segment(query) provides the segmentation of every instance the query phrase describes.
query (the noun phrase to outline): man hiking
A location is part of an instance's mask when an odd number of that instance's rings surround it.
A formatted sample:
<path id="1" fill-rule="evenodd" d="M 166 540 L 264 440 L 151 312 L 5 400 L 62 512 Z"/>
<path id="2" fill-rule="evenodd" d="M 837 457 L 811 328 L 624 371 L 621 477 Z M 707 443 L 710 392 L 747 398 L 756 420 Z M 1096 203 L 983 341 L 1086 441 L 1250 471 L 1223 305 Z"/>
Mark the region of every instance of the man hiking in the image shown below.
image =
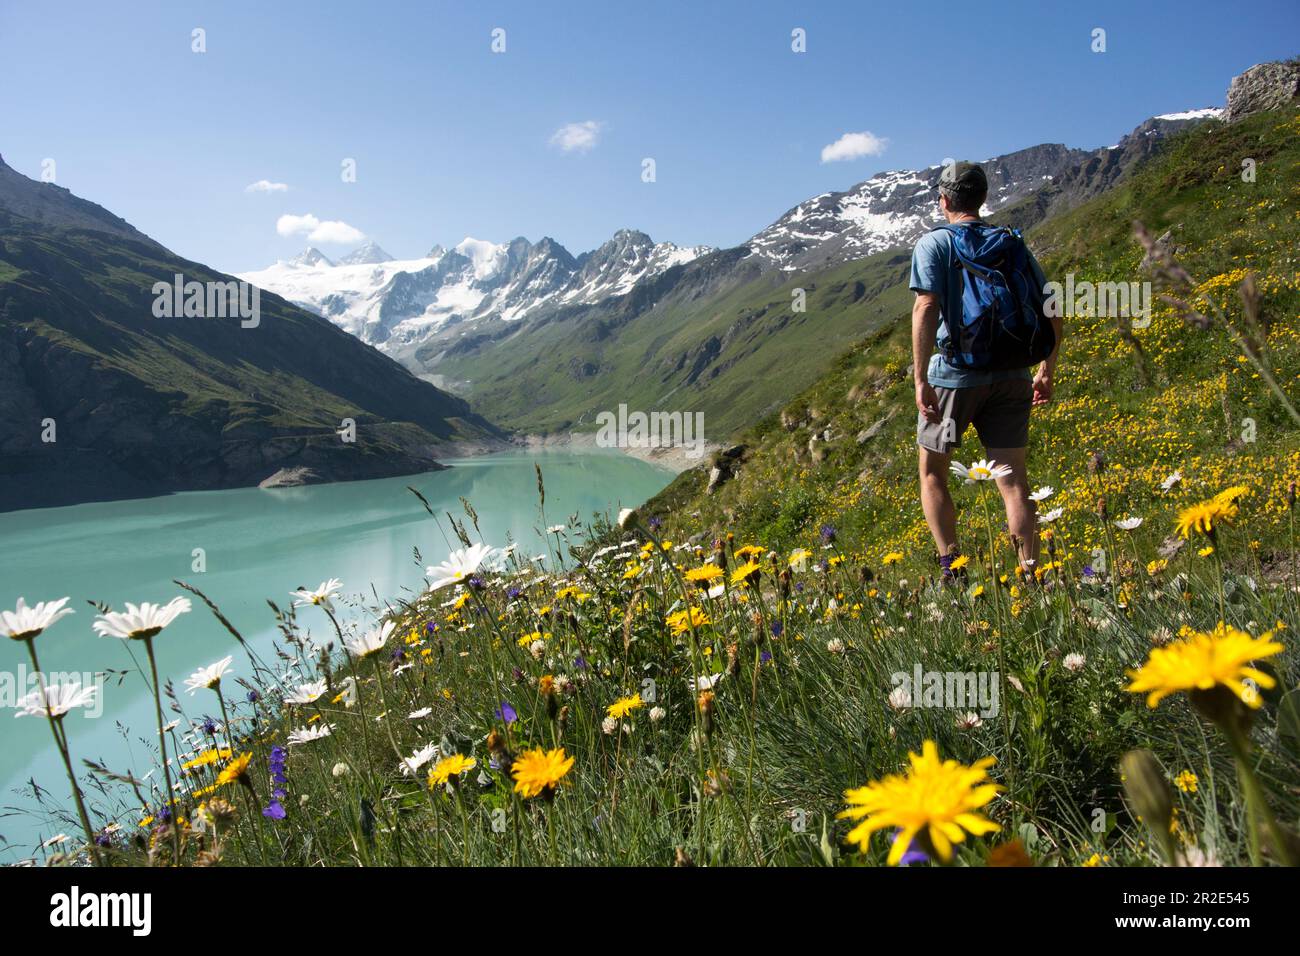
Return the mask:
<path id="1" fill-rule="evenodd" d="M 1017 231 L 989 226 L 978 217 L 989 190 L 986 175 L 978 164 L 958 162 L 946 165 L 937 184 L 940 211 L 946 222 L 918 240 L 913 255 L 909 288 L 916 294 L 911 318 L 921 497 L 924 514 L 937 548 L 945 582 L 955 577 L 950 564 L 958 557 L 955 507 L 948 488 L 951 455 L 972 423 L 989 459 L 1001 466 L 996 482 L 1005 506 L 1009 533 L 1017 540 L 1022 568 L 1038 560 L 1036 513 L 1030 498 L 1025 459 L 1031 407 L 1050 401 L 1062 327 L 1059 318 L 1048 318 L 1043 308 L 1046 279 Z"/>

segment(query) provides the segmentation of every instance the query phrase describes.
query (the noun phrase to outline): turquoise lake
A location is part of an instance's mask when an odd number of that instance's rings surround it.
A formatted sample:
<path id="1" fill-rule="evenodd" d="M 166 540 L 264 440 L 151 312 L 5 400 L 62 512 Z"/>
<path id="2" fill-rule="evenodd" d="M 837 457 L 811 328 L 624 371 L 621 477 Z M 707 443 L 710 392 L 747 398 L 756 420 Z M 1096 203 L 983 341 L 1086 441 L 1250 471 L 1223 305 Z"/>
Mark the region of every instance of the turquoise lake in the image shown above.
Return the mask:
<path id="1" fill-rule="evenodd" d="M 447 511 L 470 527 L 460 500 L 465 497 L 477 511 L 483 542 L 500 547 L 512 539 L 526 556 L 546 553 L 544 525 L 580 522 L 642 503 L 672 480 L 671 472 L 615 452 L 556 450 L 451 460 L 449 470 L 397 478 L 283 489 L 236 489 L 0 514 L 0 606 L 12 610 L 20 596 L 30 603 L 69 596 L 76 613 L 56 623 L 36 641 L 46 673 L 116 673 L 101 685 L 101 715 L 74 714 L 65 719 L 74 759 L 90 758 L 142 777 L 152 765 L 144 740 L 157 744 L 152 701 L 123 641 L 94 634 L 92 599 L 122 610 L 124 602 L 164 602 L 185 593 L 171 582 L 177 578 L 203 590 L 265 658 L 277 630 L 267 598 L 284 608 L 293 602 L 289 592 L 336 576 L 344 582 L 342 617 L 367 618 L 360 604 L 375 605 L 372 587 L 382 600 L 421 590 L 424 566 L 442 561 L 455 543 L 444 518 L 436 524 L 407 486 L 417 488 L 440 517 Z M 39 840 L 56 832 L 77 833 L 71 824 L 53 824 L 27 813 L 35 804 L 19 790 L 33 777 L 59 806 L 70 804 L 69 786 L 43 718 L 13 718 L 11 693 L 0 702 L 4 744 L 0 756 L 0 863 L 30 857 Z M 161 677 L 172 679 L 188 718 L 213 713 L 214 694 L 186 695 L 183 681 L 197 668 L 233 653 L 236 662 L 222 687 L 242 696 L 235 679 L 250 672 L 242 650 L 201 602 L 193 598 L 194 608 L 155 639 Z M 6 639 L 0 646 L 0 675 L 9 675 L 9 687 L 28 666 L 24 646 Z M 300 623 L 324 639 L 328 620 L 309 612 L 299 614 Z M 541 466 L 546 488 L 545 521 L 539 513 L 534 464 Z M 202 549 L 207 570 L 193 571 L 195 549 Z M 142 648 L 130 647 L 144 666 Z"/>

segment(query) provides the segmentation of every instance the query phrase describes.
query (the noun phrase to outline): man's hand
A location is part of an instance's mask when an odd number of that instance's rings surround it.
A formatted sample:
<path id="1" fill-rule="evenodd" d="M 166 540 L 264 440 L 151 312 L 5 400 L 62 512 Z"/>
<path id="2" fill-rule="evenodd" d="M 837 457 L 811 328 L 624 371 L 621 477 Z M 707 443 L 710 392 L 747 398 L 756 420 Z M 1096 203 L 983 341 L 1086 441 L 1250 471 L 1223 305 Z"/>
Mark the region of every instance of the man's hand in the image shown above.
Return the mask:
<path id="1" fill-rule="evenodd" d="M 1040 367 L 1033 380 L 1033 394 L 1032 405 L 1036 407 L 1048 404 L 1052 397 L 1054 391 L 1052 377 L 1052 373 L 1044 367 Z"/>
<path id="2" fill-rule="evenodd" d="M 917 409 L 929 423 L 937 423 L 941 420 L 938 397 L 933 387 L 928 381 L 921 380 L 916 382 L 916 391 L 915 396 Z"/>

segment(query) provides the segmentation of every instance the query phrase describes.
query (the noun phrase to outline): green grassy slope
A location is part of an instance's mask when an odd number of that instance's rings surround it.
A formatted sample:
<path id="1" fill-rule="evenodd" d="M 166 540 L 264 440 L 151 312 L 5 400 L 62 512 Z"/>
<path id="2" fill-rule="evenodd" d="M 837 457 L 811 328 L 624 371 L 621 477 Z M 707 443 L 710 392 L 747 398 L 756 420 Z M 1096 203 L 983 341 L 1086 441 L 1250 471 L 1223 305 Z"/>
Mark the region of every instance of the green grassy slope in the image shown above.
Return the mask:
<path id="1" fill-rule="evenodd" d="M 469 383 L 475 404 L 487 417 L 523 431 L 595 430 L 595 415 L 625 402 L 632 410 L 704 411 L 706 440 L 717 442 L 776 407 L 779 402 L 815 381 L 831 355 L 896 313 L 909 261 L 895 250 L 817 273 L 792 277 L 772 273 L 754 279 L 742 272 L 726 280 L 721 294 L 700 293 L 708 280 L 691 277 L 677 285 L 669 274 L 643 295 L 655 296 L 658 287 L 669 291 L 644 312 L 634 302 L 625 306 L 626 318 L 615 315 L 616 335 L 605 312 L 579 310 L 570 318 L 559 318 L 515 336 L 508 349 L 485 350 L 439 360 L 438 372 Z M 794 311 L 794 289 L 806 291 L 806 312 Z"/>
<path id="2" fill-rule="evenodd" d="M 155 318 L 153 285 L 181 273 L 186 281 L 225 281 L 230 278 L 176 256 L 144 237 L 19 216 L 0 205 L 0 441 L 8 483 L 0 507 L 20 507 L 196 487 L 216 487 L 254 483 L 284 466 L 309 465 L 328 477 L 367 477 L 418 470 L 429 463 L 429 450 L 443 443 L 498 434 L 464 402 L 416 378 L 400 365 L 325 321 L 270 294 L 261 295 L 259 325 L 245 328 L 238 318 Z M 345 446 L 334 434 L 346 417 L 357 422 L 357 442 Z M 42 421 L 57 422 L 57 442 L 41 442 Z"/>
<path id="3" fill-rule="evenodd" d="M 1111 514 L 1140 510 L 1160 493 L 1156 486 L 1167 473 L 1180 468 L 1189 479 L 1169 496 L 1176 503 L 1230 481 L 1255 487 L 1258 505 L 1277 518 L 1281 491 L 1298 468 L 1296 429 L 1221 328 L 1204 331 L 1186 325 L 1167 303 L 1156 302 L 1151 326 L 1126 341 L 1112 319 L 1068 318 L 1055 402 L 1034 415 L 1030 453 L 1032 481 L 1055 486 L 1065 514 L 1063 536 L 1085 549 L 1098 546 L 1096 522 L 1077 522 L 1104 494 Z M 1177 138 L 1130 182 L 1033 230 L 1028 238 L 1051 277 L 1129 282 L 1146 278 L 1131 223 L 1141 219 L 1155 236 L 1169 232 L 1169 244 L 1200 288 L 1239 318 L 1243 308 L 1235 290 L 1248 271 L 1257 273 L 1273 362 L 1293 401 L 1298 397 L 1300 277 L 1297 273 L 1300 121 L 1285 111 L 1250 118 L 1229 128 L 1217 123 Z M 898 548 L 924 561 L 932 550 L 915 497 L 914 411 L 907 309 L 899 303 L 891 321 L 839 356 L 830 371 L 785 407 L 789 430 L 772 414 L 742 435 L 751 453 L 738 478 L 709 496 L 703 493 L 708 467 L 684 473 L 647 507 L 679 525 L 757 535 L 770 546 L 792 543 L 824 522 L 839 526 L 872 558 Z M 1091 452 L 1101 453 L 1109 466 L 1099 479 L 1085 468 Z M 1257 161 L 1257 181 L 1245 184 L 1239 173 L 1247 156 Z M 956 459 L 981 457 L 973 430 Z M 878 434 L 858 444 L 857 436 L 883 419 Z M 809 439 L 828 430 L 832 440 L 809 447 Z"/>

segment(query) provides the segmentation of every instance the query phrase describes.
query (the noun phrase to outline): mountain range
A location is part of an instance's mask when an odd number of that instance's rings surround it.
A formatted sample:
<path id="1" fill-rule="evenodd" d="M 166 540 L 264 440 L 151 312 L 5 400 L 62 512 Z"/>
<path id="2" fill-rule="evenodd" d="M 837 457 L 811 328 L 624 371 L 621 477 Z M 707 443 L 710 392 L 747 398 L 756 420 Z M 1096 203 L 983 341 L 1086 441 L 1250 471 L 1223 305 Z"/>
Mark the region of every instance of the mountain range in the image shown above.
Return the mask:
<path id="1" fill-rule="evenodd" d="M 415 350 L 433 341 L 455 341 L 466 328 L 483 317 L 515 322 L 545 307 L 593 303 L 628 293 L 637 283 L 711 251 L 706 247 L 682 248 L 669 243 L 654 243 L 645 233 L 623 229 L 597 249 L 575 256 L 550 237 L 533 243 L 521 237 L 501 245 L 468 237 L 449 250 L 436 245 L 419 260 L 395 260 L 371 241 L 333 263 L 317 249 L 309 248 L 295 258 L 239 277 L 320 314 L 370 344 L 419 368 L 412 358 Z"/>
<path id="2" fill-rule="evenodd" d="M 924 169 L 882 172 L 842 192 L 826 192 L 798 204 L 738 247 L 722 250 L 654 242 L 642 232 L 624 229 L 599 248 L 575 257 L 552 239 L 516 239 L 502 246 L 468 238 L 449 251 L 436 247 L 421 260 L 391 260 L 372 242 L 333 264 L 317 250 L 240 277 L 311 309 L 397 359 L 422 377 L 469 398 L 488 418 L 512 429 L 537 433 L 589 429 L 598 413 L 627 401 L 647 410 L 709 411 L 716 440 L 777 400 L 769 386 L 774 377 L 785 389 L 802 387 L 824 366 L 828 347 L 840 346 L 882 316 L 866 304 L 902 280 L 907 264 L 898 254 L 936 224 L 939 165 Z M 1088 150 L 1047 143 L 983 160 L 991 186 L 986 215 L 1025 228 L 1077 205 L 1120 182 L 1170 135 L 1218 116 L 1222 110 L 1207 108 L 1152 117 L 1110 147 Z M 793 308 L 796 287 L 811 296 L 806 314 Z"/>
<path id="3" fill-rule="evenodd" d="M 178 256 L 111 213 L 57 185 L 23 177 L 0 160 L 0 511 L 182 490 L 246 486 L 269 480 L 293 482 L 387 476 L 429 470 L 454 443 L 496 441 L 501 434 L 460 399 L 439 390 L 330 322 L 268 293 L 239 300 L 256 306 L 256 317 L 159 316 L 178 275 L 206 290 L 235 279 Z"/>
<path id="4" fill-rule="evenodd" d="M 677 246 L 626 228 L 596 249 L 575 256 L 551 238 L 493 243 L 471 238 L 412 260 L 396 260 L 373 240 L 334 261 L 317 249 L 239 278 L 260 295 L 260 318 L 160 316 L 157 288 L 170 289 L 175 278 L 210 286 L 238 280 L 176 255 L 120 218 L 52 183 L 34 182 L 0 162 L 0 509 L 271 482 L 377 477 L 434 468 L 438 457 L 473 447 L 496 447 L 511 434 L 594 431 L 597 414 L 625 405 L 639 411 L 704 412 L 706 440 L 717 444 L 768 416 L 834 369 L 853 362 L 853 349 L 897 330 L 907 309 L 909 246 L 936 222 L 935 186 L 941 167 L 880 173 L 842 192 L 825 193 L 800 203 L 736 248 Z M 992 188 L 985 213 L 990 220 L 1027 229 L 1062 219 L 1103 194 L 1114 194 L 1183 130 L 1291 102 L 1299 85 L 1295 64 L 1265 64 L 1234 79 L 1226 113 L 1213 107 L 1152 117 L 1109 148 L 1086 150 L 1048 143 L 984 160 Z M 1061 242 L 1060 233 L 1034 228 L 1030 242 Z M 866 368 L 868 379 L 891 371 Z"/>

